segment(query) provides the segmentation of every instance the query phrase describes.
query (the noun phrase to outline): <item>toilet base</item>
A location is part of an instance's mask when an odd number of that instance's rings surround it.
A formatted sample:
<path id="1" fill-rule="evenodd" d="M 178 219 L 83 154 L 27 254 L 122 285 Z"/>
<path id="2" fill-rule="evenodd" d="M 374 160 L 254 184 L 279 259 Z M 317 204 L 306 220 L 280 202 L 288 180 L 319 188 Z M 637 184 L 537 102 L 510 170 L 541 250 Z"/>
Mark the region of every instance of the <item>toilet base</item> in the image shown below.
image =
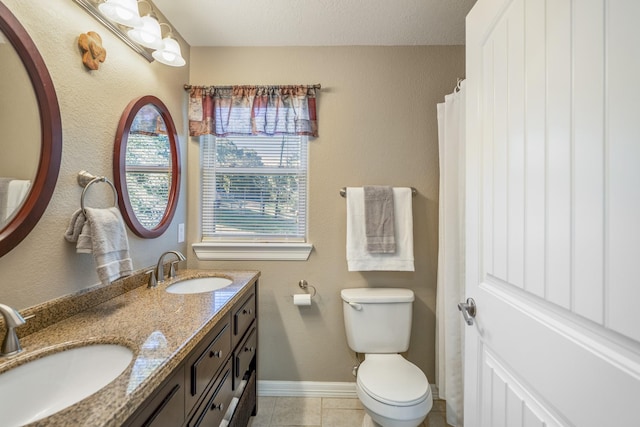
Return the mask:
<path id="1" fill-rule="evenodd" d="M 362 427 L 416 427 L 420 426 L 423 420 L 407 420 L 403 421 L 395 420 L 389 420 L 389 423 L 385 425 L 380 424 L 373 419 L 366 410 L 365 413 L 362 424 Z"/>
<path id="2" fill-rule="evenodd" d="M 382 427 L 382 426 L 374 421 L 368 413 L 365 413 L 364 418 L 362 423 L 362 427 Z"/>

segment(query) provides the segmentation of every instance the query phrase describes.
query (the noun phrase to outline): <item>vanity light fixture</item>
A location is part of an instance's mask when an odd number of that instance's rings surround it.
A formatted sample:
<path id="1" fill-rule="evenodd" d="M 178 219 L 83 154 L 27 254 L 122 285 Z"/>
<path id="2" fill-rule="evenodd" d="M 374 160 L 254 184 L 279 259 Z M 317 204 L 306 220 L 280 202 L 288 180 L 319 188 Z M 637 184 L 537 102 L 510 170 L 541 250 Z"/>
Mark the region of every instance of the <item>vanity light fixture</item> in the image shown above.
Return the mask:
<path id="1" fill-rule="evenodd" d="M 186 62 L 182 56 L 180 46 L 173 34 L 169 26 L 169 31 L 166 37 L 162 41 L 162 47 L 152 53 L 153 58 L 157 61 L 166 65 L 178 67 L 185 65 Z M 161 25 L 167 25 L 169 24 L 161 23 Z"/>
<path id="2" fill-rule="evenodd" d="M 141 18 L 141 24 L 136 26 L 128 31 L 127 33 L 132 40 L 145 47 L 155 50 L 159 49 L 163 47 L 163 43 L 160 24 L 155 14 L 151 5 L 148 2 L 144 1 L 142 2 L 149 4 L 151 8 L 150 12 L 148 14 Z"/>
<path id="3" fill-rule="evenodd" d="M 115 22 L 126 26 L 133 27 L 138 26 L 142 24 L 142 20 L 139 14 L 137 0 L 107 0 L 103 3 L 98 4 L 99 11 L 107 18 Z"/>
<path id="4" fill-rule="evenodd" d="M 153 4 L 146 0 L 73 0 L 109 29 L 124 42 L 150 62 L 154 59 L 163 64 L 176 67 L 184 66 L 186 62 L 182 56 L 180 44 L 172 32 L 172 28 L 169 24 L 159 21 L 155 13 Z M 144 16 L 140 16 L 139 7 L 141 3 L 145 3 L 150 11 Z M 161 25 L 169 28 L 163 39 Z"/>

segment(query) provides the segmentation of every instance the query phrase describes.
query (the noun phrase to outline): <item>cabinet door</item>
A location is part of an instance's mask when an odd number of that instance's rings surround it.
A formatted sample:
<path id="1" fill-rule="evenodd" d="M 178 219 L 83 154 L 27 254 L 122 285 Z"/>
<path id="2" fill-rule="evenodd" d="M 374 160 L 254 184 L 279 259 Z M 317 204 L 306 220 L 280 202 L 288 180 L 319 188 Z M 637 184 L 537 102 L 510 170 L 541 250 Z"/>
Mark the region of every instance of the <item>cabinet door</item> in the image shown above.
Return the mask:
<path id="1" fill-rule="evenodd" d="M 234 390 L 236 389 L 242 380 L 245 373 L 248 369 L 256 353 L 257 337 L 256 328 L 254 327 L 240 346 L 239 344 L 234 355 Z"/>
<path id="2" fill-rule="evenodd" d="M 214 385 L 209 391 L 205 399 L 189 422 L 186 427 L 196 427 L 213 426 L 217 427 L 223 419 L 230 404 L 233 398 L 232 381 L 232 373 L 231 362 L 230 359 L 224 368 L 216 379 Z"/>
<path id="3" fill-rule="evenodd" d="M 232 347 L 233 349 L 237 345 L 255 318 L 256 314 L 256 305 L 255 292 L 252 292 L 250 295 L 234 308 L 233 313 L 233 324 Z"/>
<path id="4" fill-rule="evenodd" d="M 214 329 L 203 341 L 188 359 L 186 366 L 186 381 L 188 385 L 188 389 L 186 399 L 187 408 L 191 409 L 200 398 L 224 363 L 228 359 L 231 352 L 230 343 L 230 328 L 227 320 L 220 322 Z"/>
<path id="5" fill-rule="evenodd" d="M 151 398 L 134 417 L 133 421 L 126 424 L 129 427 L 174 427 L 182 425 L 185 416 L 184 409 L 184 381 L 183 368 L 179 367 L 172 375 L 169 379 Z"/>

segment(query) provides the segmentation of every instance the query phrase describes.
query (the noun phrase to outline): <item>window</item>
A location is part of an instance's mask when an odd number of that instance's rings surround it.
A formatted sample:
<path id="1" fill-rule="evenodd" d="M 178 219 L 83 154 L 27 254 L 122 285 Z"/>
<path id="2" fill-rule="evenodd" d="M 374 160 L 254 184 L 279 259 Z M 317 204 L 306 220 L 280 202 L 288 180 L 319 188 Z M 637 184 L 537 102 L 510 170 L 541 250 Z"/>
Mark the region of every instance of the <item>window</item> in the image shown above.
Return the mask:
<path id="1" fill-rule="evenodd" d="M 216 243 L 239 243 L 245 253 L 248 246 L 259 245 L 263 251 L 265 244 L 276 244 L 270 247 L 282 250 L 282 244 L 306 243 L 307 225 L 307 137 L 286 135 L 268 136 L 235 136 L 219 137 L 208 135 L 201 137 L 201 206 L 202 240 L 210 248 Z M 232 259 L 266 259 L 261 256 L 250 256 L 232 257 Z M 270 255 L 267 259 L 294 259 L 290 257 L 283 258 Z M 301 245 L 310 249 L 311 245 Z M 199 249 L 194 245 L 197 254 Z"/>
<path id="2" fill-rule="evenodd" d="M 131 132 L 128 137 L 126 153 L 126 184 L 130 203 L 137 219 L 144 228 L 151 230 L 158 226 L 164 217 L 168 203 L 172 177 L 171 154 L 169 136 L 161 134 L 157 135 Z"/>

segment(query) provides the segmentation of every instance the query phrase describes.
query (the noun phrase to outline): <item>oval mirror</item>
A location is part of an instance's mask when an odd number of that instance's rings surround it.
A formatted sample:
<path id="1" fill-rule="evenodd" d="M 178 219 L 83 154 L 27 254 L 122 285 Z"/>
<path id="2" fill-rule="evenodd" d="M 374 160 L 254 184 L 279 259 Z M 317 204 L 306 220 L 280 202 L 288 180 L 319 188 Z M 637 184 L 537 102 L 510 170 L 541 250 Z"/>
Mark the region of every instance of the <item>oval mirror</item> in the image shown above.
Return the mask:
<path id="1" fill-rule="evenodd" d="M 45 64 L 34 43 L 22 25 L 4 4 L 0 2 L 0 74 L 2 78 L 0 84 L 0 145 L 3 151 L 0 162 L 0 256 L 6 254 L 26 237 L 42 216 L 53 194 L 59 171 L 62 149 L 62 136 L 60 112 L 54 86 Z"/>
<path id="2" fill-rule="evenodd" d="M 124 220 L 132 231 L 138 236 L 146 238 L 154 238 L 162 235 L 169 225 L 176 209 L 180 182 L 180 163 L 176 129 L 167 107 L 156 97 L 148 95 L 134 100 L 126 107 L 120 121 L 116 137 L 114 155 L 114 179 Z"/>

